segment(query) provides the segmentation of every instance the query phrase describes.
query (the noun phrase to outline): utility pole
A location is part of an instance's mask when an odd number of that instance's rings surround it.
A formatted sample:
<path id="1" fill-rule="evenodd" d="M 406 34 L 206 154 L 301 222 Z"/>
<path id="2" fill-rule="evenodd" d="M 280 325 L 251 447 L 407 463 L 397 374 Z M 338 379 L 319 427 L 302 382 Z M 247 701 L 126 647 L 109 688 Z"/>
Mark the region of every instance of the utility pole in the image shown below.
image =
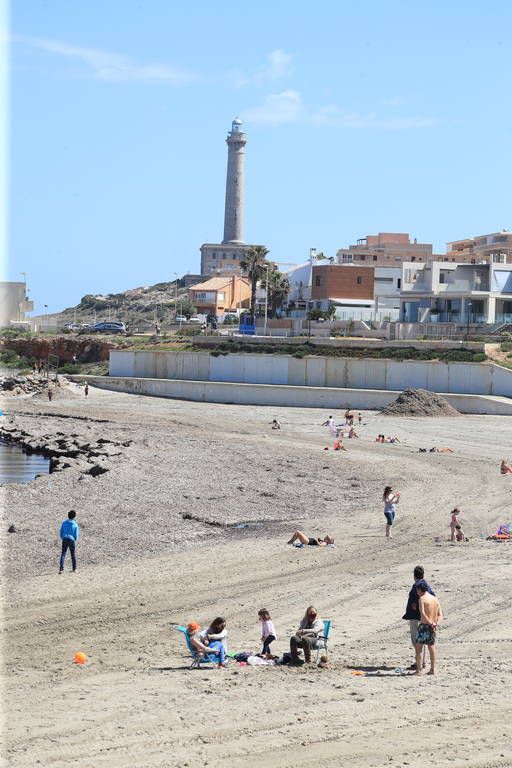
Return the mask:
<path id="1" fill-rule="evenodd" d="M 264 335 L 266 336 L 267 327 L 268 309 L 268 290 L 269 268 L 269 263 L 265 264 L 266 274 L 266 282 L 265 303 L 264 326 Z"/>

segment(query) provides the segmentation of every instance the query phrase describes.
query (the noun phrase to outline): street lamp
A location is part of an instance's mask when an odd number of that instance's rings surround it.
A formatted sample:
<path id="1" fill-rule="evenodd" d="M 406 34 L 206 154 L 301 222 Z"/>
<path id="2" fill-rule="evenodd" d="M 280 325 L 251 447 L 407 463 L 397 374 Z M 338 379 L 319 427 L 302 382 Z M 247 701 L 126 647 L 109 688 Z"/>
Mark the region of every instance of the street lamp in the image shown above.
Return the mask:
<path id="1" fill-rule="evenodd" d="M 48 305 L 46 304 L 44 304 L 43 321 L 43 325 L 46 329 L 47 321 L 47 314 L 46 310 L 48 309 Z"/>
<path id="2" fill-rule="evenodd" d="M 174 273 L 175 277 L 175 318 L 177 317 L 178 311 L 177 306 L 178 308 L 178 275 L 175 271 Z M 180 321 L 180 327 L 181 325 L 181 319 Z"/>
<path id="3" fill-rule="evenodd" d="M 266 270 L 266 282 L 265 299 L 265 303 L 264 326 L 264 336 L 266 336 L 267 325 L 268 309 L 268 290 L 269 268 L 270 265 L 268 263 L 264 265 Z"/>
<path id="4" fill-rule="evenodd" d="M 469 332 L 470 318 L 472 306 L 472 302 L 470 301 L 468 302 L 467 303 L 467 326 L 466 341 L 470 340 L 469 339 Z"/>

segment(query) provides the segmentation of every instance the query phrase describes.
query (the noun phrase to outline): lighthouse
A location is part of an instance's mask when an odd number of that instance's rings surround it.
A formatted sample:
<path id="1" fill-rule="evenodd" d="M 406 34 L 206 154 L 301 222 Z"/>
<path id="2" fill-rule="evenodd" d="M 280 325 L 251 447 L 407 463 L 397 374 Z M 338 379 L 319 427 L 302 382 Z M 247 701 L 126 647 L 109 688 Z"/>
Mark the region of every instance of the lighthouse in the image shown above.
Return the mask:
<path id="1" fill-rule="evenodd" d="M 247 138 L 242 126 L 242 122 L 238 116 L 232 122 L 231 130 L 228 134 L 226 141 L 228 148 L 224 224 L 223 244 L 234 243 L 243 243 L 244 184 L 244 164 L 245 146 L 247 142 Z"/>

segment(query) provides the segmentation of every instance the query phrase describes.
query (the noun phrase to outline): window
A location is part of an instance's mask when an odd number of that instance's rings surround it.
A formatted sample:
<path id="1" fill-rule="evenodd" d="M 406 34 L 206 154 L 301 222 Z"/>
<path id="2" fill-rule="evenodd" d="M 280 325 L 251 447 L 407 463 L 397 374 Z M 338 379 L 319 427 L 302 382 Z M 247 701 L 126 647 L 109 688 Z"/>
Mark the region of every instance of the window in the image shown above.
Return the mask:
<path id="1" fill-rule="evenodd" d="M 356 281 L 358 285 L 361 285 L 363 281 L 363 280 L 362 276 L 357 276 Z"/>
<path id="2" fill-rule="evenodd" d="M 375 277 L 374 280 L 377 283 L 383 283 L 392 284 L 393 282 L 393 278 L 389 277 Z"/>
<path id="3" fill-rule="evenodd" d="M 397 278 L 397 289 L 401 289 L 401 278 Z"/>
<path id="4" fill-rule="evenodd" d="M 321 276 L 317 275 L 315 278 L 315 285 L 316 287 L 320 287 L 321 285 Z"/>
<path id="5" fill-rule="evenodd" d="M 366 255 L 361 255 L 360 258 L 361 261 L 365 261 L 366 259 Z"/>
<path id="6" fill-rule="evenodd" d="M 212 255 L 212 259 L 216 259 L 216 253 L 213 253 Z"/>
<path id="7" fill-rule="evenodd" d="M 232 257 L 233 261 L 234 260 L 237 258 L 236 254 L 233 254 Z"/>
<path id="8" fill-rule="evenodd" d="M 373 257 L 373 261 L 377 261 L 377 255 L 374 255 Z"/>

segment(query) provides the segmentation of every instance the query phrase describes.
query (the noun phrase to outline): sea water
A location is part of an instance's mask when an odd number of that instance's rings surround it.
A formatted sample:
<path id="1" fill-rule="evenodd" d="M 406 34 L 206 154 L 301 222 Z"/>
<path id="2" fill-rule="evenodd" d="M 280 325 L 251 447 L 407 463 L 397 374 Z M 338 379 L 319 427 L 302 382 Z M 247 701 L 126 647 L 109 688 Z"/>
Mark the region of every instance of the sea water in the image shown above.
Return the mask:
<path id="1" fill-rule="evenodd" d="M 33 454 L 29 455 L 24 452 L 21 447 L 0 441 L 0 484 L 13 483 L 26 483 L 31 481 L 39 474 L 49 474 L 50 460 L 41 455 Z"/>

